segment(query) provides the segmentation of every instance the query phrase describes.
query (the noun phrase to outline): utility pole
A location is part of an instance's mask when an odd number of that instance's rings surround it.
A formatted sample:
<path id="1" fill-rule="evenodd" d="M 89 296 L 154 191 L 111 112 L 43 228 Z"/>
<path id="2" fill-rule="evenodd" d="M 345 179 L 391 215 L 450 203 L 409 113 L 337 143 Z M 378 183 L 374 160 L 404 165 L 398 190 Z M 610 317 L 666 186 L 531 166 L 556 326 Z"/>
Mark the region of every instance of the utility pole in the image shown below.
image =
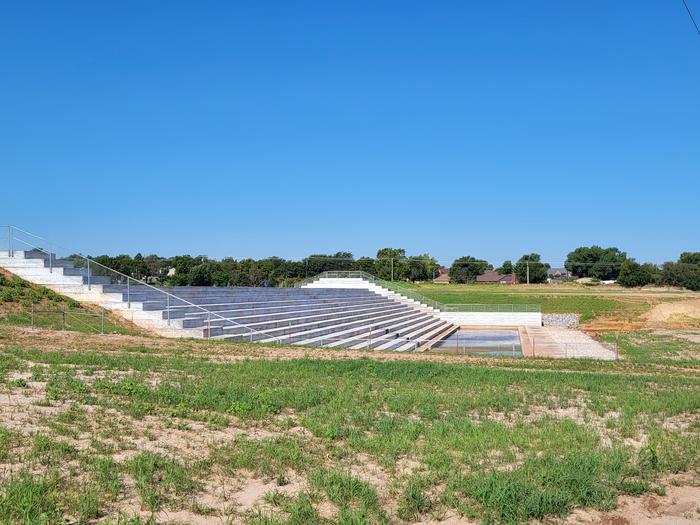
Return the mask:
<path id="1" fill-rule="evenodd" d="M 526 261 L 526 266 L 527 282 L 528 286 L 530 283 L 530 276 L 529 265 L 529 261 Z"/>

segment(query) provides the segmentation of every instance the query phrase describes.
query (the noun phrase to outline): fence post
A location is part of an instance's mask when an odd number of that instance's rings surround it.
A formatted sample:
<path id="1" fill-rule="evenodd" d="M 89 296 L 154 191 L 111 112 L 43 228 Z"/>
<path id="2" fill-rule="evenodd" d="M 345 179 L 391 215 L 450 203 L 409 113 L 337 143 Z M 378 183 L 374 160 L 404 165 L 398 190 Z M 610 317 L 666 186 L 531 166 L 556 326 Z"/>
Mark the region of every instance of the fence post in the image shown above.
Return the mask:
<path id="1" fill-rule="evenodd" d="M 50 273 L 52 273 L 53 261 L 52 251 L 51 248 L 51 244 L 49 244 L 49 265 Z"/>
<path id="2" fill-rule="evenodd" d="M 208 311 L 207 314 L 207 341 L 209 341 L 211 336 L 210 332 L 211 328 L 210 321 L 210 311 Z"/>
<path id="3" fill-rule="evenodd" d="M 536 339 L 534 336 L 532 339 L 532 351 L 533 357 L 536 357 L 536 351 L 535 353 L 536 345 Z"/>
<path id="4" fill-rule="evenodd" d="M 65 331 L 65 322 L 66 318 L 65 305 L 62 305 L 61 309 L 62 325 L 62 331 Z"/>
<path id="5" fill-rule="evenodd" d="M 131 278 L 127 277 L 127 301 L 129 310 L 131 308 L 130 293 L 130 279 Z"/>
<path id="6" fill-rule="evenodd" d="M 101 310 L 101 335 L 104 335 L 104 328 L 105 314 L 105 310 L 103 307 Z"/>
<path id="7" fill-rule="evenodd" d="M 91 288 L 91 280 L 90 263 L 90 259 L 87 259 L 87 281 L 88 289 L 90 292 Z"/>
<path id="8" fill-rule="evenodd" d="M 8 257 L 14 257 L 13 244 L 13 233 L 12 226 L 8 226 Z"/>
<path id="9" fill-rule="evenodd" d="M 32 303 L 31 308 L 31 329 L 34 330 L 36 326 L 35 319 L 35 307 L 34 303 Z"/>
<path id="10" fill-rule="evenodd" d="M 166 311 L 167 321 L 167 325 L 170 326 L 170 296 L 168 293 L 166 296 L 166 304 L 167 306 Z"/>

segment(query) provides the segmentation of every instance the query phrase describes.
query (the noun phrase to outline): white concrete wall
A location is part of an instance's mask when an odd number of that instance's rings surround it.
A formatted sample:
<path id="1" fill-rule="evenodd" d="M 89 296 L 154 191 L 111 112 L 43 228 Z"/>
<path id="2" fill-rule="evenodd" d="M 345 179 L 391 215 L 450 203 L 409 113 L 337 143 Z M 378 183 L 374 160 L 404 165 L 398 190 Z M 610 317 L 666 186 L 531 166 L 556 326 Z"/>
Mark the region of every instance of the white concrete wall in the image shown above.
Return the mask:
<path id="1" fill-rule="evenodd" d="M 542 320 L 541 313 L 537 312 L 444 312 L 440 312 L 438 315 L 441 319 L 462 326 L 541 326 Z"/>

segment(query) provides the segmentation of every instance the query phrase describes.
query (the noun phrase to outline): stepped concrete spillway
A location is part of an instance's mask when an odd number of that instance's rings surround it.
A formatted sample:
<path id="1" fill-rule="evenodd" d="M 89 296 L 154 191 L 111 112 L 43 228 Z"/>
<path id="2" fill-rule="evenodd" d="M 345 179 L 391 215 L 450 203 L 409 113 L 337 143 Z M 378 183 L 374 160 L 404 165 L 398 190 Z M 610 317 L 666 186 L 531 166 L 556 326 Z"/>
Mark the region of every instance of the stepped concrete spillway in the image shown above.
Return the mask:
<path id="1" fill-rule="evenodd" d="M 299 288 L 185 287 L 155 287 L 116 275 L 97 275 L 88 268 L 76 268 L 71 260 L 58 259 L 40 250 L 0 252 L 1 267 L 33 283 L 41 285 L 81 302 L 88 302 L 112 311 L 140 326 L 165 336 L 241 340 L 255 342 L 361 349 L 365 348 L 402 351 L 426 349 L 456 330 L 457 326 L 440 318 L 434 309 L 419 302 L 360 279 L 343 283 L 312 283 Z"/>

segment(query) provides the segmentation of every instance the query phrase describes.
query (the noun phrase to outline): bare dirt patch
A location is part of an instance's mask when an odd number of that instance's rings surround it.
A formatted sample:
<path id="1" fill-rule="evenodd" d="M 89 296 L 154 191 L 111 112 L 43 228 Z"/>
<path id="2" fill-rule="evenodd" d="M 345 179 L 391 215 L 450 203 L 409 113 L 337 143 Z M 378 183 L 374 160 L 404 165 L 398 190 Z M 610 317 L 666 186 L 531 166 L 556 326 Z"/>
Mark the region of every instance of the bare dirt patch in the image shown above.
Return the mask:
<path id="1" fill-rule="evenodd" d="M 645 313 L 643 317 L 650 326 L 660 326 L 671 325 L 675 327 L 692 326 L 694 322 L 700 322 L 700 299 L 694 299 L 692 300 L 664 303 L 659 304 L 653 307 L 650 311 Z"/>
<path id="2" fill-rule="evenodd" d="M 662 496 L 655 494 L 646 494 L 642 496 L 623 496 L 618 499 L 618 506 L 614 511 L 604 512 L 592 510 L 576 510 L 565 521 L 565 525 L 591 525 L 595 524 L 606 525 L 696 525 L 700 523 L 700 487 L 685 476 L 667 479 L 667 483 L 672 480 L 679 481 L 684 484 L 677 486 L 669 483 L 666 487 L 666 494 Z"/>

